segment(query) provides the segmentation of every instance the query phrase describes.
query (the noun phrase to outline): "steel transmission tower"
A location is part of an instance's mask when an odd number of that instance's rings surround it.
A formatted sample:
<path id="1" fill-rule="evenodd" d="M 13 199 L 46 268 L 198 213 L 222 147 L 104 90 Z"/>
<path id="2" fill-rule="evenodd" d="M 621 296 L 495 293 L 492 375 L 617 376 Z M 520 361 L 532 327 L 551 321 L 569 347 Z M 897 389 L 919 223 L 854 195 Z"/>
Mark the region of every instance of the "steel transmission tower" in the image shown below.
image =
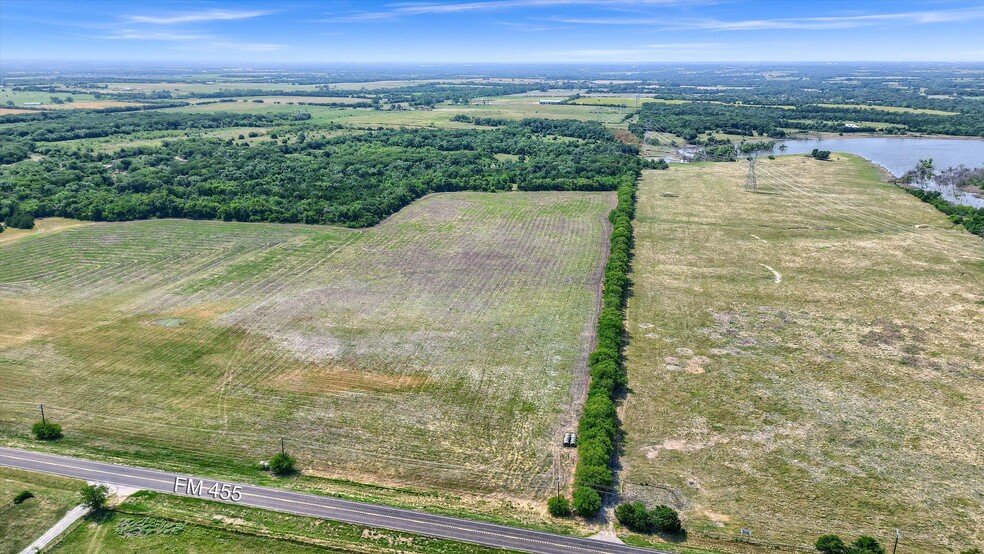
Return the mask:
<path id="1" fill-rule="evenodd" d="M 747 191 L 754 192 L 757 190 L 757 186 L 755 170 L 755 157 L 750 157 L 748 161 L 749 161 L 748 172 L 745 183 L 744 189 Z"/>

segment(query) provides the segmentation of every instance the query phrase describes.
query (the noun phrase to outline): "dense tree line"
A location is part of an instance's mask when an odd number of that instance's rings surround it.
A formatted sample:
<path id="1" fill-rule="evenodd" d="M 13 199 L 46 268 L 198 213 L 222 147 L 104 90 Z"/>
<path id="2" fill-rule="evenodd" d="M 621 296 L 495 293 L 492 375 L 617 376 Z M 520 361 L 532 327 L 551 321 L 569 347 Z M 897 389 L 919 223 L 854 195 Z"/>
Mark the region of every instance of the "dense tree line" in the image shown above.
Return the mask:
<path id="1" fill-rule="evenodd" d="M 620 430 L 614 398 L 627 383 L 621 352 L 625 329 L 623 315 L 629 282 L 628 274 L 632 247 L 632 219 L 634 215 L 637 172 L 620 176 L 617 206 L 609 216 L 612 226 L 610 258 L 605 268 L 603 284 L 603 303 L 597 326 L 597 347 L 589 356 L 590 385 L 578 428 L 578 460 L 575 472 L 574 509 L 583 516 L 593 516 L 601 508 L 602 494 L 614 483 L 610 465 Z"/>
<path id="2" fill-rule="evenodd" d="M 447 102 L 466 104 L 476 98 L 519 94 L 543 88 L 543 83 L 534 83 L 512 84 L 476 81 L 447 83 L 435 82 L 391 88 L 338 89 L 327 85 L 311 90 L 274 90 L 254 88 L 228 89 L 214 92 L 190 94 L 186 97 L 205 98 L 220 98 L 250 96 L 296 96 L 300 95 L 315 97 L 363 97 L 382 100 L 391 103 L 405 103 L 424 106 Z"/>
<path id="3" fill-rule="evenodd" d="M 472 116 L 464 114 L 456 114 L 450 118 L 451 121 L 469 123 L 479 126 L 500 126 L 508 124 L 510 120 L 502 118 Z"/>
<path id="4" fill-rule="evenodd" d="M 600 124 L 559 120 L 550 121 L 524 120 L 500 128 L 484 130 L 394 129 L 309 139 L 302 130 L 292 140 L 264 140 L 251 146 L 230 140 L 192 139 L 169 141 L 160 146 L 125 148 L 112 153 L 91 153 L 52 148 L 43 159 L 0 167 L 0 200 L 18 204 L 20 210 L 34 216 L 54 216 L 113 221 L 168 217 L 223 220 L 336 224 L 358 227 L 374 224 L 416 199 L 431 192 L 467 190 L 617 190 L 627 181 L 632 182 L 643 164 L 635 147 L 617 142 Z M 516 160 L 498 160 L 494 154 L 515 154 Z M 546 135 L 561 135 L 569 139 L 551 141 Z"/>
<path id="5" fill-rule="evenodd" d="M 640 107 L 639 122 L 630 124 L 629 130 L 642 138 L 645 129 L 662 130 L 678 135 L 689 141 L 695 141 L 701 133 L 714 132 L 747 136 L 759 135 L 779 138 L 785 136 L 784 128 L 812 131 L 847 132 L 880 132 L 901 133 L 908 132 L 974 136 L 984 136 L 984 114 L 942 115 L 906 112 L 891 112 L 867 108 L 838 108 L 808 105 L 787 109 L 770 106 L 733 105 L 702 102 L 676 104 L 650 102 Z M 847 127 L 846 122 L 866 121 L 891 124 L 886 130 L 863 126 Z"/>
<path id="6" fill-rule="evenodd" d="M 897 64 L 760 64 L 742 67 L 740 71 L 727 64 L 709 64 L 701 66 L 643 68 L 633 66 L 633 75 L 638 81 L 595 85 L 588 87 L 590 91 L 620 94 L 653 93 L 657 84 L 660 98 L 765 105 L 852 104 L 934 109 L 964 113 L 984 114 L 984 105 L 979 99 L 984 93 L 984 80 L 963 77 L 967 70 L 978 71 L 981 65 Z"/>
<path id="7" fill-rule="evenodd" d="M 309 120 L 312 116 L 306 112 L 265 114 L 224 112 L 194 114 L 178 112 L 141 111 L 133 113 L 118 113 L 110 115 L 102 112 L 85 110 L 73 111 L 66 110 L 0 116 L 0 139 L 25 139 L 37 142 L 49 142 L 130 134 L 143 131 L 202 129 L 217 129 L 227 127 L 263 127 L 283 124 L 288 122 Z"/>

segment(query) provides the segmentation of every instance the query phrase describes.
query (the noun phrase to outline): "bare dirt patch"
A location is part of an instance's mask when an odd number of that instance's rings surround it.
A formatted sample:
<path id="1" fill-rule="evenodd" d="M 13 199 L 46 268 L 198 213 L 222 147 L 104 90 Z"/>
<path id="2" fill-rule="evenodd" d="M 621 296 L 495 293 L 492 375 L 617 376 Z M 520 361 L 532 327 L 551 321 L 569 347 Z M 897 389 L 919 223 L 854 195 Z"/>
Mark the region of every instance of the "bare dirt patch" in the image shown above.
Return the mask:
<path id="1" fill-rule="evenodd" d="M 403 375 L 397 376 L 348 370 L 337 368 L 304 368 L 277 376 L 267 383 L 273 388 L 300 392 L 325 394 L 351 390 L 358 390 L 380 392 L 397 392 L 405 390 L 417 390 L 434 382 L 426 377 Z"/>

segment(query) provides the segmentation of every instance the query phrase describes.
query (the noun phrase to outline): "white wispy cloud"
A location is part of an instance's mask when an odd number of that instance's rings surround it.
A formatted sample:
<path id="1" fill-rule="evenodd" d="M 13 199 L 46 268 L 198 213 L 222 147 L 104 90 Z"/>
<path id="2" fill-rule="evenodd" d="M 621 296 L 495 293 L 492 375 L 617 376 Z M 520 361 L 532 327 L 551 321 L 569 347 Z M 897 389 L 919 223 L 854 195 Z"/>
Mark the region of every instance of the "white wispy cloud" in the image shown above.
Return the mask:
<path id="1" fill-rule="evenodd" d="M 207 44 L 213 48 L 223 50 L 232 50 L 246 52 L 265 52 L 278 51 L 287 48 L 286 44 L 266 43 L 254 43 L 242 42 L 220 41 L 214 41 Z"/>
<path id="2" fill-rule="evenodd" d="M 239 10 L 209 9 L 191 12 L 174 13 L 166 15 L 132 15 L 124 16 L 124 20 L 134 23 L 165 25 L 201 22 L 237 20 L 253 18 L 271 14 L 271 11 L 257 10 Z"/>
<path id="3" fill-rule="evenodd" d="M 146 32 L 134 30 L 122 30 L 109 35 L 102 35 L 93 38 L 113 40 L 135 40 L 158 41 L 181 41 L 202 40 L 214 38 L 208 35 L 162 32 Z"/>
<path id="4" fill-rule="evenodd" d="M 711 48 L 728 46 L 728 43 L 714 42 L 675 42 L 673 43 L 661 43 L 644 45 L 644 48 L 652 50 L 692 49 L 701 48 Z"/>
<path id="5" fill-rule="evenodd" d="M 561 29 L 566 27 L 545 25 L 541 23 L 515 22 L 511 21 L 495 21 L 494 24 L 526 32 L 540 32 Z"/>
<path id="6" fill-rule="evenodd" d="M 603 17 L 586 18 L 558 17 L 550 20 L 570 24 L 603 25 L 637 25 L 658 26 L 662 29 L 685 30 L 729 31 L 775 30 L 824 30 L 862 27 L 890 23 L 926 24 L 956 22 L 984 19 L 984 7 L 977 8 L 856 15 L 791 18 L 759 19 L 726 21 L 714 19 L 690 19 Z"/>
<path id="7" fill-rule="evenodd" d="M 389 4 L 395 12 L 410 14 L 443 13 L 520 8 L 560 6 L 565 5 L 589 5 L 601 7 L 636 7 L 644 5 L 669 5 L 680 4 L 709 3 L 709 0 L 568 0 L 487 0 L 485 1 L 455 2 L 446 3 L 436 2 L 409 2 Z"/>
<path id="8" fill-rule="evenodd" d="M 338 22 L 357 22 L 372 21 L 395 18 L 402 16 L 448 14 L 467 12 L 504 10 L 572 5 L 618 8 L 628 8 L 659 5 L 703 4 L 714 3 L 718 0 L 485 0 L 483 1 L 448 2 L 406 2 L 387 4 L 386 10 L 370 12 L 353 12 L 329 14 L 330 18 L 323 21 Z"/>

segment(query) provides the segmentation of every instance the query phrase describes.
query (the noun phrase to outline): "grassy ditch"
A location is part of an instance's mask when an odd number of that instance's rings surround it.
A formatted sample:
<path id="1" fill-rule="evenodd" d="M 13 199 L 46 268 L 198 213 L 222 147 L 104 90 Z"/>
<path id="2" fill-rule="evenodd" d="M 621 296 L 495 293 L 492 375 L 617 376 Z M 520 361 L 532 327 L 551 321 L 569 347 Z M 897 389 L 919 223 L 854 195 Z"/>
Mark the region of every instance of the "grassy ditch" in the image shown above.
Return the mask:
<path id="1" fill-rule="evenodd" d="M 277 552 L 296 554 L 330 551 L 359 553 L 400 552 L 419 554 L 483 554 L 500 551 L 484 547 L 406 533 L 384 530 L 259 509 L 142 491 L 134 495 L 113 510 L 96 513 L 82 522 L 56 546 L 53 552 L 97 551 L 109 553 L 163 552 L 244 552 L 248 553 Z"/>

